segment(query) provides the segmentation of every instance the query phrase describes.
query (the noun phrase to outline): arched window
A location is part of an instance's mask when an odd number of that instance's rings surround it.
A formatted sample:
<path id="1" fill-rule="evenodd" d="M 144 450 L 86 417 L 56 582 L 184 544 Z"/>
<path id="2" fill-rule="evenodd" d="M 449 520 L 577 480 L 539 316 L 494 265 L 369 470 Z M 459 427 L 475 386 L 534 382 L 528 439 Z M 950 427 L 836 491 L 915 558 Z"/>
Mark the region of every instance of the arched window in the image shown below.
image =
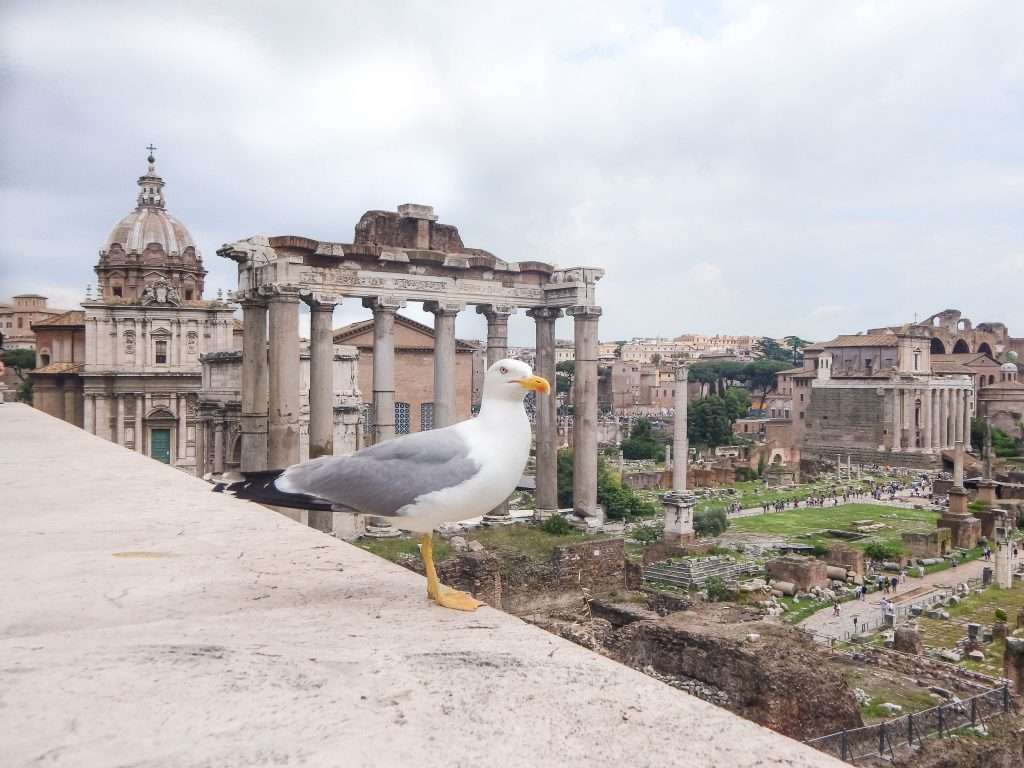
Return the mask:
<path id="1" fill-rule="evenodd" d="M 421 411 L 420 415 L 421 427 L 421 431 L 428 431 L 433 429 L 433 402 L 426 402 L 421 404 Z"/>
<path id="2" fill-rule="evenodd" d="M 51 358 L 49 352 L 44 350 L 40 352 L 40 366 L 45 366 L 50 364 Z"/>
<path id="3" fill-rule="evenodd" d="M 408 403 L 402 402 L 395 402 L 395 433 L 403 435 L 410 433 L 410 407 Z"/>

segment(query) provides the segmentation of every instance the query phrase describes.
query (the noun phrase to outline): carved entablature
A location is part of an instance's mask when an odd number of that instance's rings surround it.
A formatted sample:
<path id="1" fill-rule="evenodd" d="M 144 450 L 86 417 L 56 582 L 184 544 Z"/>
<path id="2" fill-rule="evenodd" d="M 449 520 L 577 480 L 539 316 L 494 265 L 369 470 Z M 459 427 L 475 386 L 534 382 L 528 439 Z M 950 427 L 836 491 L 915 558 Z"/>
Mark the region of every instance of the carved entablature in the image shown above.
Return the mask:
<path id="1" fill-rule="evenodd" d="M 256 237 L 223 246 L 218 253 L 239 263 L 239 288 L 235 299 L 264 297 L 268 288 L 277 285 L 291 285 L 306 293 L 320 293 L 366 299 L 386 294 L 404 302 L 442 302 L 463 305 L 506 305 L 525 308 L 544 307 L 564 308 L 595 304 L 595 286 L 604 274 L 603 269 L 588 267 L 558 268 L 542 261 L 507 262 L 484 250 L 465 247 L 455 227 L 438 223 L 430 207 L 410 204 L 401 207 L 398 212 L 370 211 L 358 222 L 354 244 L 322 242 L 299 236 Z"/>

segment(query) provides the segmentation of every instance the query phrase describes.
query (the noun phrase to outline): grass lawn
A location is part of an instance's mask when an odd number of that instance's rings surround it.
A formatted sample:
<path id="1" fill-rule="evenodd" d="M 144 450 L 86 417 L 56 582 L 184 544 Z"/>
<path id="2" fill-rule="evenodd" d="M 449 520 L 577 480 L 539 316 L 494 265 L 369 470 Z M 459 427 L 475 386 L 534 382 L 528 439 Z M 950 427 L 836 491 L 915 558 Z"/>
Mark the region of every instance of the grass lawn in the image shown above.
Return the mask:
<path id="1" fill-rule="evenodd" d="M 355 544 L 361 548 L 390 561 L 396 561 L 403 555 L 419 556 L 418 538 L 402 536 L 388 539 L 360 538 Z M 435 561 L 442 561 L 450 555 L 451 549 L 446 541 L 435 534 L 433 538 L 433 552 Z"/>
<path id="2" fill-rule="evenodd" d="M 939 703 L 936 697 L 921 688 L 912 678 L 902 676 L 879 674 L 870 669 L 843 666 L 842 675 L 849 686 L 863 689 L 871 698 L 870 704 L 859 707 L 866 724 L 871 724 L 895 717 L 880 707 L 885 703 L 893 703 L 903 707 L 903 712 L 895 716 L 921 711 L 935 706 Z"/>
<path id="3" fill-rule="evenodd" d="M 589 535 L 575 530 L 563 535 L 548 534 L 536 526 L 524 524 L 481 528 L 462 535 L 468 540 L 477 540 L 489 550 L 497 552 L 523 553 L 533 560 L 544 561 L 548 560 L 556 546 L 590 540 L 605 539 L 608 535 Z M 418 538 L 404 537 L 385 539 L 360 538 L 357 542 L 358 546 L 388 560 L 397 561 L 404 555 L 419 556 Z M 434 561 L 446 560 L 453 552 L 446 539 L 434 535 Z"/>
<path id="4" fill-rule="evenodd" d="M 887 527 L 850 544 L 855 547 L 862 548 L 874 541 L 901 543 L 900 534 L 906 531 L 928 531 L 934 529 L 939 513 L 925 510 L 906 509 L 872 504 L 853 503 L 832 507 L 799 508 L 758 516 L 735 519 L 730 522 L 729 532 L 772 534 L 791 537 L 826 537 L 825 531 L 829 529 L 850 530 L 850 523 L 855 520 L 871 520 L 884 523 Z"/>
<path id="5" fill-rule="evenodd" d="M 783 500 L 790 501 L 796 499 L 804 500 L 810 496 L 826 493 L 837 487 L 851 487 L 868 488 L 872 482 L 880 482 L 886 478 L 878 477 L 866 477 L 859 481 L 855 480 L 841 483 L 831 480 L 825 480 L 814 483 L 804 484 L 789 489 L 765 488 L 761 480 L 745 481 L 729 486 L 737 490 L 738 494 L 725 497 L 698 500 L 696 511 L 700 512 L 708 510 L 725 509 L 730 503 L 739 502 L 742 508 L 759 507 L 762 503 Z"/>
<path id="6" fill-rule="evenodd" d="M 960 604 L 948 608 L 951 620 L 930 619 L 920 616 L 918 623 L 925 645 L 938 648 L 952 648 L 967 635 L 966 624 L 971 622 L 989 626 L 995 622 L 995 608 L 1002 608 L 1008 615 L 1008 626 L 1011 630 L 1015 626 L 1017 611 L 1024 607 L 1024 588 L 1018 582 L 1013 589 L 1005 590 L 990 586 L 980 594 L 973 594 L 963 599 Z M 976 671 L 995 676 L 1001 676 L 1004 645 L 1001 640 L 982 646 L 986 660 L 979 662 L 964 660 L 960 665 Z"/>

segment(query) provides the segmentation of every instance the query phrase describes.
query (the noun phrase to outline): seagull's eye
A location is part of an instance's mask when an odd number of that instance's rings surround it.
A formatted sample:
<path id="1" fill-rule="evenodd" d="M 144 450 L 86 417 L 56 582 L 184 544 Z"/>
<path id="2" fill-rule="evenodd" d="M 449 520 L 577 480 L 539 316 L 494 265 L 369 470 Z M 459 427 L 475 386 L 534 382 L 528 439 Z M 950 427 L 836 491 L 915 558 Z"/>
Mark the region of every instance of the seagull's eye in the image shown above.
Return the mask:
<path id="1" fill-rule="evenodd" d="M 499 368 L 499 372 L 504 375 L 509 373 L 509 371 L 507 367 L 503 366 Z"/>

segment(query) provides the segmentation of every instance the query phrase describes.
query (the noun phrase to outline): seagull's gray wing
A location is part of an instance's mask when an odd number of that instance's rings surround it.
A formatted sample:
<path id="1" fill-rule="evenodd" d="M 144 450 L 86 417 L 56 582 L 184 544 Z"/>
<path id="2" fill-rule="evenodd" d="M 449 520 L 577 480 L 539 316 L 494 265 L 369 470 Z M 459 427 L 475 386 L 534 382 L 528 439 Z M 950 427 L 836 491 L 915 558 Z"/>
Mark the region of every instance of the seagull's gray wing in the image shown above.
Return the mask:
<path id="1" fill-rule="evenodd" d="M 375 516 L 392 516 L 420 496 L 465 482 L 477 473 L 480 464 L 470 455 L 468 444 L 453 427 L 403 436 L 381 443 L 348 456 L 328 456 L 289 467 L 277 481 L 277 489 L 290 493 L 305 493 Z"/>

